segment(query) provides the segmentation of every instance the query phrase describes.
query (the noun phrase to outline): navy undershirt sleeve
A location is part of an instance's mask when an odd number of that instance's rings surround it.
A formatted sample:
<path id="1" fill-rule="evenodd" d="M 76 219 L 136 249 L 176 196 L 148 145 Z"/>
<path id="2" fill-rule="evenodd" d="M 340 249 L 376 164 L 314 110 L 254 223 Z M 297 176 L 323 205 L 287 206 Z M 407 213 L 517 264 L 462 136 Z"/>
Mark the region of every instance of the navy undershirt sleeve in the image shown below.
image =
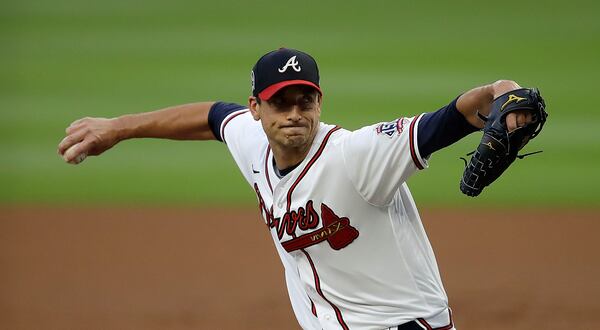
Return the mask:
<path id="1" fill-rule="evenodd" d="M 434 112 L 424 114 L 418 124 L 417 140 L 420 155 L 424 158 L 429 157 L 434 152 L 450 145 L 461 139 L 471 133 L 480 130 L 471 125 L 456 107 L 458 97 L 449 104 Z"/>
<path id="2" fill-rule="evenodd" d="M 239 104 L 222 102 L 217 102 L 212 105 L 209 111 L 208 118 L 208 123 L 212 132 L 217 139 L 222 142 L 223 140 L 220 131 L 221 125 L 225 118 L 230 114 L 234 112 L 240 110 L 248 108 Z"/>

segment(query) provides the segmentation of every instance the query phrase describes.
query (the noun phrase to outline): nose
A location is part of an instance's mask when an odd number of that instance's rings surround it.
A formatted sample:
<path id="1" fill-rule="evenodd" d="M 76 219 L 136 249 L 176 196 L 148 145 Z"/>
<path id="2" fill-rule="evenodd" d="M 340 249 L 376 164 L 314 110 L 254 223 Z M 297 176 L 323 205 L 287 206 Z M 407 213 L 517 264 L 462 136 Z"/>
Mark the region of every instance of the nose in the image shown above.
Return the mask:
<path id="1" fill-rule="evenodd" d="M 297 104 L 293 105 L 288 113 L 287 119 L 291 121 L 295 121 L 295 122 L 299 121 L 302 117 L 301 116 L 301 109 Z"/>

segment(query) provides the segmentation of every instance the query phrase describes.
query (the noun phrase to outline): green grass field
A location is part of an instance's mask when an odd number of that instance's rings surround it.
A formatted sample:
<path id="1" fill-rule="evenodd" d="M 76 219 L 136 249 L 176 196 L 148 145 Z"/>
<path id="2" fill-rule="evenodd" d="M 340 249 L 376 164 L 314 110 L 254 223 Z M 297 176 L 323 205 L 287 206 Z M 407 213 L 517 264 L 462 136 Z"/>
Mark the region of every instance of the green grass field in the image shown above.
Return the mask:
<path id="1" fill-rule="evenodd" d="M 196 204 L 255 203 L 255 196 L 240 175 L 225 147 L 217 142 L 128 141 L 98 158 L 91 158 L 78 167 L 65 164 L 56 154 L 56 147 L 69 123 L 83 116 L 108 117 L 194 101 L 219 99 L 245 103 L 249 92 L 249 72 L 256 59 L 265 52 L 285 45 L 312 53 L 320 65 L 325 101 L 322 120 L 352 129 L 368 124 L 437 109 L 468 88 L 503 78 L 513 79 L 525 86 L 539 86 L 548 104 L 549 120 L 542 134 L 526 147 L 526 152 L 541 149 L 545 152 L 518 162 L 476 201 L 462 195 L 457 187 L 464 163 L 458 158 L 473 149 L 480 136 L 473 136 L 433 155 L 428 170 L 413 177 L 409 183 L 419 205 L 468 206 L 511 204 L 555 207 L 599 205 L 600 119 L 597 76 L 600 71 L 600 5 L 594 1 L 544 2 L 505 1 L 494 5 L 464 1 L 302 1 L 254 1 L 249 5 L 233 1 L 109 1 L 87 3 L 77 1 L 5 2 L 0 5 L 0 150 L 0 203 L 123 203 L 191 203 Z"/>

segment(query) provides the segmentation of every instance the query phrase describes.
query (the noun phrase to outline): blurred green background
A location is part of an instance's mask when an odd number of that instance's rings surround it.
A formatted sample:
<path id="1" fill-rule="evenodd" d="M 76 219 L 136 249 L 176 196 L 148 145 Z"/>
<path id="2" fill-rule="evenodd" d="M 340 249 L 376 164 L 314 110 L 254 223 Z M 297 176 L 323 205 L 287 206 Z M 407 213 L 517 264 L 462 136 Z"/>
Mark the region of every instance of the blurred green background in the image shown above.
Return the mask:
<path id="1" fill-rule="evenodd" d="M 491 2 L 449 1 L 240 1 L 104 1 L 92 2 L 60 1 L 5 1 L 0 4 L 0 204 L 138 203 L 143 204 L 255 204 L 255 197 L 222 144 L 215 142 L 178 142 L 147 139 L 124 142 L 101 157 L 89 159 L 79 166 L 66 165 L 56 153 L 56 147 L 70 122 L 84 116 L 109 117 L 201 100 L 224 100 L 245 103 L 249 92 L 249 74 L 253 63 L 265 52 L 283 46 L 301 49 L 311 53 L 319 62 L 325 99 L 322 120 L 352 129 L 379 121 L 435 110 L 466 89 L 500 79 L 514 79 L 524 86 L 539 86 L 547 102 L 550 118 L 543 132 L 523 151 L 545 150 L 542 154 L 519 161 L 478 199 L 467 198 L 457 189 L 464 163 L 458 158 L 473 149 L 480 137 L 475 135 L 433 155 L 428 170 L 413 177 L 409 183 L 419 205 L 473 207 L 506 204 L 537 207 L 599 206 L 600 120 L 597 76 L 600 71 L 600 4 L 595 1 L 513 1 Z"/>

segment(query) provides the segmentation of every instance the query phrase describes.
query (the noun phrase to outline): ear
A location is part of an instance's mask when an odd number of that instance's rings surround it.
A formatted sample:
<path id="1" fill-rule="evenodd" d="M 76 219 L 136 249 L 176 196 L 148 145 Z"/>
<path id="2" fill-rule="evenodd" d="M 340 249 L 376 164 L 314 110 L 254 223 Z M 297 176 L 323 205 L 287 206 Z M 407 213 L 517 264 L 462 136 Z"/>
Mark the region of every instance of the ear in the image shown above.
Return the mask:
<path id="1" fill-rule="evenodd" d="M 260 120 L 260 113 L 259 115 L 260 106 L 257 101 L 256 97 L 252 96 L 249 96 L 248 102 L 249 106 L 249 109 L 253 117 L 256 121 Z"/>
<path id="2" fill-rule="evenodd" d="M 321 112 L 321 110 L 323 102 L 323 98 L 322 94 L 318 93 L 317 98 L 317 104 L 319 115 Z"/>

